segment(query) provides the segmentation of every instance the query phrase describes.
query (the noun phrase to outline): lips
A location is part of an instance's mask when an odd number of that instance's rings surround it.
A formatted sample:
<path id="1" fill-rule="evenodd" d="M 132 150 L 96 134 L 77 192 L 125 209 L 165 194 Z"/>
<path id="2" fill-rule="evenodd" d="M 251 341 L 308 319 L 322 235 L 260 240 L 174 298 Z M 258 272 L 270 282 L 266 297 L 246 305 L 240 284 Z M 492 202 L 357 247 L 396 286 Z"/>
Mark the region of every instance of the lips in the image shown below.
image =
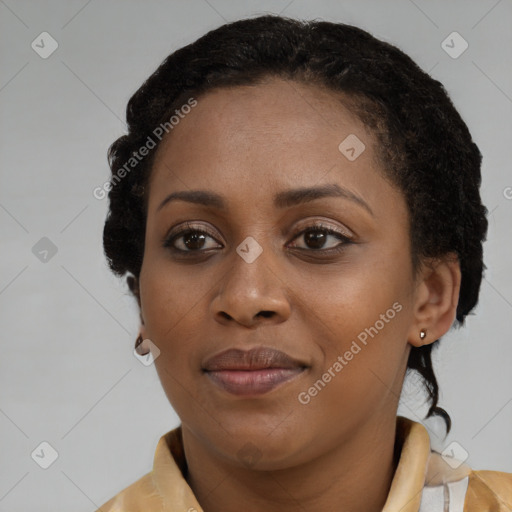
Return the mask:
<path id="1" fill-rule="evenodd" d="M 240 370 L 260 370 L 268 368 L 280 368 L 289 369 L 306 366 L 306 364 L 299 361 L 278 350 L 267 347 L 258 347 L 250 350 L 229 349 L 207 360 L 204 366 L 205 371 Z"/>
<path id="2" fill-rule="evenodd" d="M 208 359 L 204 365 L 203 370 L 212 382 L 224 390 L 236 395 L 257 395 L 266 393 L 299 375 L 306 369 L 307 364 L 292 357 L 281 351 L 267 347 L 259 347 L 249 350 L 229 349 Z"/>

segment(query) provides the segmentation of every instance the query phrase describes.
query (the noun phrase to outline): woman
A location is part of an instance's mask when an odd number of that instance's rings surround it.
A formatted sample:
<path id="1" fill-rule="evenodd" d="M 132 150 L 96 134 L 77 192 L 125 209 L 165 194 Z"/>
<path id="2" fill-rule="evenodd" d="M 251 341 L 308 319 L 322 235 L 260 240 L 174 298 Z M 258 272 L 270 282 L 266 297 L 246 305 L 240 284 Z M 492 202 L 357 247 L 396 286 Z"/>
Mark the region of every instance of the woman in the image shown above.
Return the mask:
<path id="1" fill-rule="evenodd" d="M 456 321 L 460 326 L 477 302 L 483 269 L 482 246 L 487 230 L 486 211 L 479 196 L 481 154 L 441 84 L 428 76 L 403 52 L 355 27 L 327 22 L 302 22 L 271 15 L 226 24 L 170 55 L 131 98 L 127 110 L 129 132 L 111 146 L 110 210 L 104 228 L 104 247 L 112 271 L 126 279 L 140 307 L 141 326 L 135 349 L 153 358 L 166 394 L 182 424 L 160 438 L 151 471 L 107 502 L 100 511 L 216 511 L 332 510 L 405 512 L 509 510 L 512 506 L 512 474 L 473 470 L 456 457 L 431 451 L 429 436 L 423 424 L 396 415 L 405 372 L 415 370 L 423 377 L 430 400 L 429 416 L 441 416 L 450 430 L 450 417 L 438 404 L 438 385 L 432 369 L 431 350 Z"/>

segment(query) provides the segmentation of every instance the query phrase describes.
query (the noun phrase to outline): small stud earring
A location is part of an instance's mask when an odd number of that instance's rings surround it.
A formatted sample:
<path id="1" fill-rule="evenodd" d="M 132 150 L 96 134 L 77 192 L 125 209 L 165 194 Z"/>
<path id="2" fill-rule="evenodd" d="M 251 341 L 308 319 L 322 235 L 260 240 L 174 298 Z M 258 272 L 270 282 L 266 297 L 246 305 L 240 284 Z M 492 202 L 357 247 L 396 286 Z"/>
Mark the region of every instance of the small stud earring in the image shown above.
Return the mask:
<path id="1" fill-rule="evenodd" d="M 425 329 L 422 329 L 419 336 L 421 340 L 424 340 L 425 339 L 427 334 Z"/>

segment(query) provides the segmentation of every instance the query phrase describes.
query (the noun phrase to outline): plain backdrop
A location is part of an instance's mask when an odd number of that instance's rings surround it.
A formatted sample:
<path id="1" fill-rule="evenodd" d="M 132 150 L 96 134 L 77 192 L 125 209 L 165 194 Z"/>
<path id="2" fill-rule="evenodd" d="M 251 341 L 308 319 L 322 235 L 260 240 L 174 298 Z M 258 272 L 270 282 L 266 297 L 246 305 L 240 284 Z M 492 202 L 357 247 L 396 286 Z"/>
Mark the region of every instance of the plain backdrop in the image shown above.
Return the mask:
<path id="1" fill-rule="evenodd" d="M 109 273 L 102 251 L 102 231 L 108 201 L 95 199 L 92 192 L 109 178 L 106 149 L 125 130 L 124 117 L 127 100 L 168 54 L 224 22 L 270 12 L 305 19 L 317 18 L 354 24 L 403 49 L 425 70 L 444 84 L 484 155 L 482 197 L 489 210 L 489 235 L 484 247 L 487 268 L 478 307 L 462 329 L 448 332 L 435 356 L 435 366 L 441 389 L 441 404 L 452 415 L 453 429 L 441 448 L 454 442 L 468 452 L 468 463 L 476 469 L 491 469 L 512 472 L 512 270 L 511 222 L 512 218 L 512 76 L 511 72 L 512 10 L 511 0 L 451 1 L 399 0 L 391 1 L 331 0 L 233 1 L 223 0 L 151 1 L 91 0 L 54 1 L 0 0 L 0 55 L 1 161 L 0 218 L 2 244 L 0 286 L 1 337 L 0 380 L 0 511 L 91 511 L 151 469 L 158 438 L 180 423 L 159 384 L 154 365 L 145 366 L 132 354 L 138 327 L 138 311 L 124 284 Z M 424 397 L 414 381 L 404 389 L 399 412 L 419 422 L 425 415 Z M 455 44 L 469 46 L 457 59 L 447 53 L 441 44 L 455 31 Z M 46 470 L 39 465 L 53 455 L 58 457 Z M 59 46 L 49 57 L 41 58 L 54 44 Z"/>

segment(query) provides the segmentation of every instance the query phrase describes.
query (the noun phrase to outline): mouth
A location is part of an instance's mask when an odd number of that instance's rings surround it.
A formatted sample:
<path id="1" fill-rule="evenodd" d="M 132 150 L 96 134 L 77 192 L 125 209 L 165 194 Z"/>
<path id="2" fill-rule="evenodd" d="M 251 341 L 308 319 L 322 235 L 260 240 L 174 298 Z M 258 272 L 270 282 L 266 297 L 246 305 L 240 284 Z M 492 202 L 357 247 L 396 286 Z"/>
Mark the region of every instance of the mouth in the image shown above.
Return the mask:
<path id="1" fill-rule="evenodd" d="M 305 371 L 308 365 L 280 351 L 267 347 L 259 347 L 249 350 L 229 349 L 207 360 L 203 367 L 203 371 L 214 384 L 231 394 L 247 396 L 264 394 L 293 379 Z"/>

